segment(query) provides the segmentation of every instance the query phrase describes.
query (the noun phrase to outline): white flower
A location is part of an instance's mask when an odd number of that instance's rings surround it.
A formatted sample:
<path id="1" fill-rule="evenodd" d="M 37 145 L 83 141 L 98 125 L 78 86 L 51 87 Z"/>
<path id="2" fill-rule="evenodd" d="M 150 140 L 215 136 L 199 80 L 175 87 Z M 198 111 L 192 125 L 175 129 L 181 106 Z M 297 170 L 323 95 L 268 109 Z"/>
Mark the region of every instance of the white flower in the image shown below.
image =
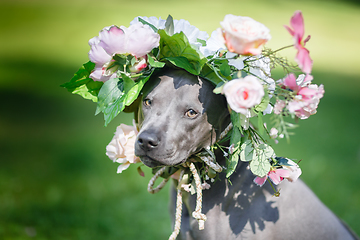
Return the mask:
<path id="1" fill-rule="evenodd" d="M 130 24 L 131 25 L 135 24 L 139 22 L 138 18 L 140 18 L 151 24 L 158 29 L 163 29 L 165 28 L 165 24 L 166 20 L 163 19 L 162 20 L 160 16 L 158 20 L 158 18 L 153 16 L 151 17 L 141 16 L 137 16 L 139 17 L 133 18 L 135 19 L 131 21 Z"/>
<path id="2" fill-rule="evenodd" d="M 270 138 L 274 139 L 274 140 L 277 145 L 278 142 L 279 141 L 275 139 L 278 137 L 278 130 L 275 128 L 271 128 L 269 135 L 270 135 Z"/>
<path id="3" fill-rule="evenodd" d="M 260 55 L 256 57 L 248 57 L 245 59 L 250 68 L 249 69 L 250 73 L 253 74 L 263 80 L 266 81 L 270 78 L 272 80 L 272 88 L 275 89 L 275 84 L 274 80 L 269 77 L 271 76 L 270 62 L 270 58 Z"/>
<path id="4" fill-rule="evenodd" d="M 178 33 L 182 32 L 185 34 L 189 41 L 189 43 L 195 46 L 196 46 L 199 50 L 202 45 L 199 41 L 198 43 L 198 39 L 205 41 L 209 38 L 208 34 L 206 32 L 202 31 L 199 30 L 199 29 L 192 25 L 187 21 L 183 19 L 179 20 L 174 20 L 174 33 Z"/>
<path id="5" fill-rule="evenodd" d="M 225 94 L 228 103 L 231 109 L 232 109 L 236 112 L 244 114 L 248 117 L 249 113 L 249 109 L 260 103 L 264 95 L 264 91 L 263 87 L 257 77 L 251 76 L 246 76 L 245 78 L 232 80 L 226 83 L 223 88 L 223 94 Z"/>
<path id="6" fill-rule="evenodd" d="M 269 33 L 269 29 L 262 24 L 248 17 L 236 16 L 229 14 L 225 16 L 224 20 L 220 23 L 223 29 L 223 34 L 225 41 L 225 43 L 229 51 L 237 53 L 243 55 L 257 55 L 261 53 L 261 49 L 262 45 L 266 43 L 271 37 Z"/>
<path id="7" fill-rule="evenodd" d="M 226 50 L 225 41 L 222 35 L 221 29 L 219 27 L 218 29 L 212 32 L 211 36 L 207 41 L 205 46 L 200 47 L 200 50 L 205 57 L 207 57 L 214 54 L 219 51 Z"/>
<path id="8" fill-rule="evenodd" d="M 198 39 L 206 41 L 209 37 L 207 33 L 203 31 L 200 31 L 199 29 L 192 25 L 187 21 L 183 19 L 179 20 L 173 20 L 174 24 L 174 33 L 178 33 L 182 32 L 185 34 L 189 41 L 189 43 L 195 46 L 199 49 L 201 47 L 201 43 L 198 42 Z M 158 29 L 165 29 L 165 26 L 166 20 L 160 19 L 162 18 L 157 19 L 156 17 L 139 17 L 151 24 Z M 139 22 L 138 17 L 136 17 L 130 24 L 132 25 L 137 23 Z"/>
<path id="9" fill-rule="evenodd" d="M 287 159 L 288 161 L 287 163 L 291 166 L 285 165 L 283 165 L 283 167 L 291 171 L 288 177 L 286 177 L 287 180 L 291 182 L 293 182 L 297 180 L 302 173 L 301 169 L 300 168 L 296 163 L 291 160 Z"/>
<path id="10" fill-rule="evenodd" d="M 106 155 L 112 160 L 121 164 L 118 168 L 117 173 L 121 173 L 124 170 L 128 168 L 131 164 L 140 162 L 139 158 L 135 156 L 135 144 L 136 136 L 138 132 L 135 126 L 130 126 L 123 124 L 117 127 L 117 128 L 113 138 L 106 148 Z"/>

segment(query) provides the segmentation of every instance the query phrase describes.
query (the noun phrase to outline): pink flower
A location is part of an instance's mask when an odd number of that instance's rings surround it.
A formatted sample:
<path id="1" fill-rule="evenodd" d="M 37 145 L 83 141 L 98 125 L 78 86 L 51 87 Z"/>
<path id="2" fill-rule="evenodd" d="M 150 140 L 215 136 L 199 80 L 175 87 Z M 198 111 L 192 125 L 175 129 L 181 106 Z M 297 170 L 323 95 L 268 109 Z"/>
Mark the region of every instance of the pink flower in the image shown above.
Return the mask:
<path id="1" fill-rule="evenodd" d="M 133 73 L 135 73 L 139 72 L 143 69 L 147 67 L 147 57 L 146 55 L 143 57 L 137 58 L 137 59 L 134 65 L 130 67 L 130 71 Z"/>
<path id="2" fill-rule="evenodd" d="M 117 127 L 117 128 L 113 138 L 109 144 L 106 148 L 106 154 L 109 158 L 115 162 L 121 163 L 117 170 L 117 173 L 121 173 L 124 170 L 128 168 L 131 164 L 140 162 L 139 158 L 135 156 L 135 144 L 136 136 L 138 133 L 136 126 L 130 126 L 123 124 Z"/>
<path id="3" fill-rule="evenodd" d="M 298 165 L 294 162 L 288 159 L 286 159 L 286 164 L 283 165 L 279 168 L 272 167 L 268 174 L 266 176 L 262 177 L 258 177 L 258 176 L 254 179 L 254 183 L 255 183 L 260 186 L 262 186 L 269 177 L 274 184 L 278 185 L 282 180 L 286 179 L 291 182 L 293 182 L 297 180 L 301 174 L 302 172 Z"/>
<path id="4" fill-rule="evenodd" d="M 96 64 L 95 69 L 90 76 L 94 81 L 107 81 L 108 79 L 116 77 L 117 70 L 119 70 L 119 66 L 114 64 L 113 56 L 116 54 L 128 55 L 130 54 L 137 58 L 138 62 L 132 67 L 131 71 L 136 72 L 140 71 L 147 66 L 147 61 L 146 54 L 150 52 L 154 48 L 159 46 L 160 36 L 151 29 L 148 25 L 144 25 L 141 23 L 137 23 L 130 26 L 130 28 L 113 26 L 105 28 L 99 32 L 99 36 L 89 40 L 89 44 L 91 48 L 89 52 L 89 59 Z"/>
<path id="5" fill-rule="evenodd" d="M 286 101 L 282 100 L 277 100 L 274 106 L 274 110 L 273 110 L 275 114 L 281 114 L 286 105 Z"/>
<path id="6" fill-rule="evenodd" d="M 262 186 L 269 177 L 275 185 L 277 185 L 286 178 L 288 178 L 290 175 L 290 170 L 279 168 L 272 168 L 274 169 L 270 170 L 268 174 L 264 177 L 259 177 L 257 176 L 254 180 L 254 181 L 257 185 Z"/>
<path id="7" fill-rule="evenodd" d="M 300 83 L 300 81 L 296 81 L 301 78 L 300 76 L 297 80 L 294 74 L 289 74 L 283 81 L 280 85 L 293 91 L 295 95 L 292 100 L 288 103 L 287 108 L 290 113 L 295 113 L 295 115 L 301 119 L 306 119 L 311 115 L 315 114 L 320 100 L 323 96 L 324 92 L 324 88 L 323 85 L 318 86 L 315 84 L 310 84 L 310 82 L 307 78 L 313 78 L 309 75 L 303 79 L 303 83 Z"/>
<path id="8" fill-rule="evenodd" d="M 255 106 L 260 103 L 264 94 L 264 90 L 262 85 L 260 81 L 254 76 L 249 75 L 244 78 L 240 79 L 235 79 L 228 82 L 224 85 L 222 93 L 225 94 L 228 103 L 231 109 L 236 112 L 241 113 L 247 116 L 250 108 Z"/>
<path id="9" fill-rule="evenodd" d="M 310 73 L 312 69 L 312 60 L 309 55 L 309 51 L 305 47 L 306 42 L 310 40 L 310 35 L 304 40 L 303 41 L 304 33 L 304 22 L 303 17 L 301 11 L 296 11 L 292 17 L 290 21 L 290 25 L 291 27 L 285 25 L 284 27 L 286 28 L 293 37 L 295 43 L 295 47 L 298 51 L 295 59 L 297 62 L 301 70 L 305 73 L 310 74 Z"/>
<path id="10" fill-rule="evenodd" d="M 230 52 L 232 52 L 243 55 L 257 55 L 261 53 L 261 49 L 262 45 L 266 43 L 271 37 L 269 33 L 269 29 L 262 24 L 248 17 L 235 16 L 230 14 L 225 16 L 224 20 L 220 23 L 223 29 L 223 36 L 227 47 Z"/>

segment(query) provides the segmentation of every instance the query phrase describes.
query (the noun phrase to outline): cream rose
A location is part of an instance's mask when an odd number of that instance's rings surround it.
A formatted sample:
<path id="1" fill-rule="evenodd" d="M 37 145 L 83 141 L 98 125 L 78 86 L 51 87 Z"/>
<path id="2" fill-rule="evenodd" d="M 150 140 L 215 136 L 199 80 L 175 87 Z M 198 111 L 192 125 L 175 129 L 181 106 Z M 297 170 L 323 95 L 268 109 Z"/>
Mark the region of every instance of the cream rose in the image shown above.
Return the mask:
<path id="1" fill-rule="evenodd" d="M 228 103 L 231 109 L 236 112 L 241 113 L 248 116 L 249 109 L 260 103 L 264 94 L 264 90 L 262 85 L 260 81 L 256 77 L 252 76 L 246 76 L 245 78 L 239 79 L 235 79 L 228 82 L 224 85 L 222 93 L 225 94 Z"/>
<path id="2" fill-rule="evenodd" d="M 106 148 L 106 155 L 112 160 L 121 164 L 117 169 L 117 173 L 121 173 L 121 172 L 129 167 L 131 163 L 136 163 L 141 162 L 139 158 L 135 156 L 135 143 L 136 137 L 138 132 L 135 126 L 130 126 L 123 124 L 117 127 L 117 128 L 113 138 Z"/>
<path id="3" fill-rule="evenodd" d="M 290 165 L 284 165 L 283 167 L 286 169 L 290 170 L 290 173 L 288 177 L 286 177 L 287 180 L 291 182 L 293 182 L 297 180 L 302 173 L 301 169 L 300 168 L 296 163 L 291 160 L 288 159 L 288 164 Z"/>
<path id="4" fill-rule="evenodd" d="M 220 24 L 222 26 L 225 43 L 229 51 L 237 53 L 243 55 L 257 55 L 261 53 L 261 49 L 262 45 L 272 38 L 269 33 L 269 29 L 265 26 L 249 17 L 235 16 L 229 13 Z"/>

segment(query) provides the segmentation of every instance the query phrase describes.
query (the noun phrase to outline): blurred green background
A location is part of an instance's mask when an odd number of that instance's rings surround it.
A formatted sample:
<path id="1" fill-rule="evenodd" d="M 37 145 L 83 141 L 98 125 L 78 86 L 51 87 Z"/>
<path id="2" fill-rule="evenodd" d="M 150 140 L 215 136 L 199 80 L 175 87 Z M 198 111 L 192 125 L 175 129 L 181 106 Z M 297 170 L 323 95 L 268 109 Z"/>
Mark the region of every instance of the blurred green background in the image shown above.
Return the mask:
<path id="1" fill-rule="evenodd" d="M 1 100 L 0 133 L 0 239 L 167 239 L 172 228 L 168 211 L 168 188 L 155 195 L 147 193 L 146 186 L 151 175 L 147 170 L 145 178 L 139 177 L 134 167 L 120 174 L 116 174 L 117 165 L 105 156 L 105 147 L 110 141 L 117 125 L 121 122 L 130 123 L 132 115 L 120 115 L 106 128 L 101 115 L 94 117 L 95 104 L 69 93 L 58 86 L 70 79 L 81 64 L 87 61 L 88 41 L 104 27 L 114 24 L 127 26 L 135 16 L 154 16 L 166 18 L 169 13 L 176 19 L 185 19 L 200 29 L 209 33 L 216 29 L 226 14 L 249 16 L 266 25 L 271 31 L 272 39 L 267 46 L 273 49 L 293 43 L 292 39 L 283 27 L 289 20 L 295 10 L 302 10 L 305 20 L 305 34 L 311 34 L 312 38 L 307 44 L 314 62 L 313 73 L 315 83 L 325 85 L 325 97 L 321 100 L 317 114 L 300 123 L 289 145 L 285 140 L 274 146 L 279 155 L 302 160 L 303 179 L 326 205 L 360 234 L 360 175 L 360 127 L 358 122 L 360 106 L 360 59 L 360 5 L 355 1 L 297 1 L 187 0 L 142 0 L 134 1 L 112 0 L 64 0 L 60 1 L 42 0 L 0 0 L 0 96 Z M 296 51 L 290 50 L 282 54 L 292 59 Z"/>

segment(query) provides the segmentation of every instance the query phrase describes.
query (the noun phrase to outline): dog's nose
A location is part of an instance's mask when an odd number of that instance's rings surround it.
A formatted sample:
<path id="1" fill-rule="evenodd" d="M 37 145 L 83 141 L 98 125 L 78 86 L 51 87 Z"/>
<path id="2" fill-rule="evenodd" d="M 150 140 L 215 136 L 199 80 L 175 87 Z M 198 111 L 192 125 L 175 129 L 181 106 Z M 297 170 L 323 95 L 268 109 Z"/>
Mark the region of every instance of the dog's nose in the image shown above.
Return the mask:
<path id="1" fill-rule="evenodd" d="M 137 140 L 140 147 L 145 150 L 150 150 L 156 148 L 159 144 L 160 140 L 157 136 L 156 134 L 147 132 L 143 132 L 138 136 L 138 140 Z"/>

